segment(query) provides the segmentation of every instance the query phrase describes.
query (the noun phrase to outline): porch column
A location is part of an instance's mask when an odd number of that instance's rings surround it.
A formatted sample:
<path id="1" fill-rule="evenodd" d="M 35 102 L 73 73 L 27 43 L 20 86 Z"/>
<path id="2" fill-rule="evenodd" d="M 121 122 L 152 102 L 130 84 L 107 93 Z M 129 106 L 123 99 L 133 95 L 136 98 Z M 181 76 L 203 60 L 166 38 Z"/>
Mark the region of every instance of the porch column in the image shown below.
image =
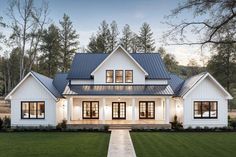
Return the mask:
<path id="1" fill-rule="evenodd" d="M 135 98 L 132 98 L 132 120 L 134 123 L 135 119 Z"/>
<path id="2" fill-rule="evenodd" d="M 170 120 L 169 122 L 170 112 L 170 99 L 171 98 L 167 97 L 165 99 L 165 123 L 169 124 Z"/>
<path id="3" fill-rule="evenodd" d="M 102 107 L 103 111 L 102 114 L 103 112 L 102 117 L 103 122 L 105 125 L 105 110 L 106 104 L 106 100 L 107 99 L 103 98 L 103 104 L 102 102 L 103 106 Z"/>
<path id="4" fill-rule="evenodd" d="M 71 114 L 72 108 L 73 102 L 72 104 L 72 99 L 73 98 L 69 97 L 67 99 L 67 122 L 70 122 L 71 120 Z"/>

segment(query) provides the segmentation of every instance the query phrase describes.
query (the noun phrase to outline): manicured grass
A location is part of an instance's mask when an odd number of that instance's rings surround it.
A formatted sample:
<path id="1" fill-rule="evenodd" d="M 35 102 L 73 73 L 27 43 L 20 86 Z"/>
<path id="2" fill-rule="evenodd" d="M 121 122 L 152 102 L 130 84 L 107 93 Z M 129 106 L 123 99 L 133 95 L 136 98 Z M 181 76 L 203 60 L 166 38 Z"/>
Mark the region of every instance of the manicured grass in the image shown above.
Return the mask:
<path id="1" fill-rule="evenodd" d="M 236 155 L 236 133 L 167 133 L 161 132 L 163 133 L 153 132 L 132 132 L 131 135 L 135 150 L 138 157 L 231 157 Z"/>
<path id="2" fill-rule="evenodd" d="M 0 156 L 3 157 L 106 157 L 108 148 L 110 134 L 106 133 L 92 133 L 70 132 L 33 132 L 31 133 L 27 132 L 23 132 L 19 133 L 13 132 L 15 133 L 0 133 Z"/>

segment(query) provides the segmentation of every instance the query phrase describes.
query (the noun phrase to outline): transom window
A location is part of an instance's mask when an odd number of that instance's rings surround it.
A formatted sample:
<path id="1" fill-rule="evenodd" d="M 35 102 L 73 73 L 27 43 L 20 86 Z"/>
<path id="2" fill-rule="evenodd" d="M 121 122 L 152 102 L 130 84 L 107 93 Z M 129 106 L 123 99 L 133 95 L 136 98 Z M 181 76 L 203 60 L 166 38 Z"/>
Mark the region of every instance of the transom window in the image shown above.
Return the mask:
<path id="1" fill-rule="evenodd" d="M 45 117 L 45 102 L 41 101 L 34 101 L 36 102 L 31 101 L 25 102 L 27 101 L 22 101 L 21 104 L 21 118 L 24 119 L 44 119 Z"/>
<path id="2" fill-rule="evenodd" d="M 154 101 L 143 101 L 139 102 L 139 118 L 142 119 L 154 119 L 155 117 L 155 105 Z"/>
<path id="3" fill-rule="evenodd" d="M 133 70 L 125 70 L 125 82 L 128 83 L 132 83 L 133 81 Z"/>
<path id="4" fill-rule="evenodd" d="M 83 119 L 98 119 L 99 117 L 99 102 L 97 101 L 83 101 L 82 108 L 83 106 L 82 112 L 83 110 Z"/>
<path id="5" fill-rule="evenodd" d="M 218 110 L 218 102 L 216 101 L 194 101 L 194 118 L 197 119 L 206 119 L 210 118 L 215 119 L 217 118 Z"/>
<path id="6" fill-rule="evenodd" d="M 113 70 L 106 70 L 106 82 L 109 83 L 113 83 Z"/>
<path id="7" fill-rule="evenodd" d="M 115 82 L 118 83 L 123 83 L 123 70 L 116 70 L 115 73 Z"/>

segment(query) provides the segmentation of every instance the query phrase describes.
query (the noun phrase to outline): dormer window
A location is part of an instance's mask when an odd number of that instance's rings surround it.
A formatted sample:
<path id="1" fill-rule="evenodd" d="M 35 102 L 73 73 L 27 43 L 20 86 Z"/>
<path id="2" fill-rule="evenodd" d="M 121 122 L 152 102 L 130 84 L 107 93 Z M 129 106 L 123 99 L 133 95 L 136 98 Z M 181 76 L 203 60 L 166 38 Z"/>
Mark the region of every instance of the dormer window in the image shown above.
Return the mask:
<path id="1" fill-rule="evenodd" d="M 133 83 L 133 70 L 125 70 L 125 83 Z"/>
<path id="2" fill-rule="evenodd" d="M 106 83 L 113 83 L 113 70 L 107 70 L 106 73 Z"/>
<path id="3" fill-rule="evenodd" d="M 118 83 L 123 83 L 123 70 L 116 70 L 115 73 L 115 82 Z"/>

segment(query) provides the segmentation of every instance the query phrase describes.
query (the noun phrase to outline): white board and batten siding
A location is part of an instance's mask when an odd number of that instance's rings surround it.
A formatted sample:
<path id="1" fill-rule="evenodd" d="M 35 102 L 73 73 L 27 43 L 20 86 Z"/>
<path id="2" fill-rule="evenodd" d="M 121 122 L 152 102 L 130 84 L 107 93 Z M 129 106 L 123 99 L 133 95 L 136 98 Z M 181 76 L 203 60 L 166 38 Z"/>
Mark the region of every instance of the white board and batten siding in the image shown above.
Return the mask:
<path id="1" fill-rule="evenodd" d="M 30 76 L 24 80 L 20 86 L 12 93 L 11 98 L 11 126 L 41 126 L 39 125 L 46 126 L 50 125 L 52 126 L 56 126 L 57 122 L 56 121 L 56 101 L 37 81 L 37 80 L 30 75 Z M 21 102 L 24 101 L 44 101 L 45 103 L 45 119 L 22 119 L 21 116 Z"/>
<path id="2" fill-rule="evenodd" d="M 183 99 L 184 104 L 183 113 L 184 111 L 183 119 L 183 123 L 185 128 L 190 127 L 190 126 L 194 128 L 195 127 L 223 127 L 228 125 L 228 117 L 227 119 L 228 113 L 228 104 L 225 93 L 217 86 L 215 84 L 209 77 L 207 77 L 186 96 L 187 97 Z M 194 101 L 217 101 L 218 103 L 218 114 L 217 119 L 194 119 Z"/>
<path id="3" fill-rule="evenodd" d="M 117 50 L 115 53 L 111 54 L 111 55 L 108 60 L 105 61 L 101 66 L 101 67 L 96 70 L 94 74 L 94 84 L 106 84 L 106 70 L 114 70 L 114 76 L 115 74 L 115 70 L 123 70 L 123 76 L 125 75 L 125 70 L 133 70 L 133 84 L 145 84 L 145 76 L 144 72 L 140 69 L 130 57 L 122 51 L 121 50 Z M 123 81 L 125 82 L 124 77 L 123 77 Z M 113 83 L 108 83 L 111 84 Z"/>

